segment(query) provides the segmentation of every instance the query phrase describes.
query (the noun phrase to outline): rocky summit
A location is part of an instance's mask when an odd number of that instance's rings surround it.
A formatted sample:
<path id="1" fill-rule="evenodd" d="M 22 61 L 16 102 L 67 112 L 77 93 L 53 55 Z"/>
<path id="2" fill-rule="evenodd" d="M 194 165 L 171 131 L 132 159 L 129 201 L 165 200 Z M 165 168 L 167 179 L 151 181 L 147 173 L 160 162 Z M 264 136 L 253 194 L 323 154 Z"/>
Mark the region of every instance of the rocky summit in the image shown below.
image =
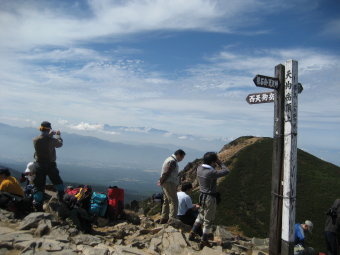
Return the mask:
<path id="1" fill-rule="evenodd" d="M 214 240 L 211 240 L 212 248 L 204 247 L 204 250 L 199 250 L 199 240 L 189 241 L 189 235 L 190 227 L 175 220 L 169 224 L 161 225 L 157 223 L 156 217 L 147 217 L 143 215 L 139 215 L 131 211 L 126 211 L 126 219 L 113 222 L 109 222 L 105 219 L 98 219 L 91 234 L 85 234 L 81 232 L 69 221 L 63 221 L 58 218 L 57 214 L 51 212 L 35 212 L 28 215 L 22 219 L 16 219 L 12 213 L 4 210 L 0 210 L 0 255 L 13 255 L 17 254 L 30 255 L 74 255 L 78 254 L 91 255 L 130 254 L 138 255 L 171 254 L 203 254 L 207 255 L 228 254 L 238 255 L 245 254 L 265 254 L 268 249 L 268 239 L 246 238 L 232 233 L 222 226 L 215 226 L 214 235 Z"/>

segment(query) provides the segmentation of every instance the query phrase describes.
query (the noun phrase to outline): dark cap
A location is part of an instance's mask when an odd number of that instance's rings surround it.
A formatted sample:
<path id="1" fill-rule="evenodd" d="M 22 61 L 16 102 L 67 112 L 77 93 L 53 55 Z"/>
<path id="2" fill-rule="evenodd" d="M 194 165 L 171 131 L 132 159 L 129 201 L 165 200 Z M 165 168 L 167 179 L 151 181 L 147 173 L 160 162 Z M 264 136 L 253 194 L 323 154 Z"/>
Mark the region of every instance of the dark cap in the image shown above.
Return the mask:
<path id="1" fill-rule="evenodd" d="M 51 123 L 47 121 L 43 121 L 41 124 L 41 127 L 52 129 L 51 124 Z"/>

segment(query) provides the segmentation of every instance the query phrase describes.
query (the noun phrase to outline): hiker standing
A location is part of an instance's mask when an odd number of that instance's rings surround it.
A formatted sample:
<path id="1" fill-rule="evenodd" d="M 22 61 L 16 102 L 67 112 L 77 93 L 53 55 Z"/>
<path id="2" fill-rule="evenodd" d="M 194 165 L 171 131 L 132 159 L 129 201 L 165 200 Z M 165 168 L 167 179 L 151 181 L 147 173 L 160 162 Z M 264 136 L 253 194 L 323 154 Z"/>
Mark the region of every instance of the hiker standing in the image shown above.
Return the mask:
<path id="1" fill-rule="evenodd" d="M 216 190 L 217 186 L 217 179 L 226 175 L 229 173 L 229 169 L 219 160 L 217 154 L 214 152 L 207 152 L 204 156 L 203 160 L 203 164 L 197 168 L 197 177 L 199 184 L 200 190 L 200 194 L 199 201 L 200 207 L 199 214 L 195 222 L 190 234 L 189 239 L 193 241 L 195 237 L 199 232 L 201 225 L 203 225 L 203 233 L 200 245 L 201 250 L 205 246 L 211 247 L 208 241 L 209 238 L 212 233 L 212 224 L 215 218 L 217 199 L 219 199 L 219 194 Z M 215 169 L 218 166 L 222 169 L 218 171 Z"/>
<path id="2" fill-rule="evenodd" d="M 328 255 L 338 255 L 339 244 L 340 220 L 340 199 L 336 199 L 333 204 L 332 206 L 327 213 L 327 216 L 325 226 L 325 238 L 327 247 L 327 251 Z"/>
<path id="3" fill-rule="evenodd" d="M 302 224 L 298 223 L 295 224 L 295 229 L 294 234 L 295 232 L 295 238 L 294 255 L 314 255 L 315 253 L 314 249 L 311 247 L 306 247 L 305 243 L 306 235 L 307 233 L 312 234 L 313 224 L 310 220 L 306 220 L 305 223 Z"/>
<path id="4" fill-rule="evenodd" d="M 165 160 L 163 164 L 162 169 L 161 177 L 159 182 L 163 190 L 164 195 L 164 199 L 162 209 L 162 214 L 160 223 L 163 224 L 167 223 L 169 219 L 176 219 L 178 208 L 177 187 L 179 183 L 178 176 L 179 167 L 178 166 L 178 162 L 182 161 L 185 156 L 185 152 L 179 149 L 172 155 Z M 170 208 L 170 213 L 169 211 Z"/>
<path id="5" fill-rule="evenodd" d="M 63 141 L 60 135 L 60 131 L 53 131 L 50 123 L 46 121 L 41 123 L 40 130 L 41 134 L 33 139 L 34 149 L 35 147 L 35 152 L 34 156 L 36 161 L 36 175 L 33 181 L 34 185 L 34 192 L 33 196 L 36 210 L 42 211 L 43 200 L 43 196 L 45 189 L 46 179 L 47 175 L 51 181 L 55 186 L 58 193 L 58 199 L 62 201 L 64 193 L 64 187 L 63 182 L 59 174 L 56 162 L 56 153 L 55 148 L 59 148 L 63 146 Z"/>

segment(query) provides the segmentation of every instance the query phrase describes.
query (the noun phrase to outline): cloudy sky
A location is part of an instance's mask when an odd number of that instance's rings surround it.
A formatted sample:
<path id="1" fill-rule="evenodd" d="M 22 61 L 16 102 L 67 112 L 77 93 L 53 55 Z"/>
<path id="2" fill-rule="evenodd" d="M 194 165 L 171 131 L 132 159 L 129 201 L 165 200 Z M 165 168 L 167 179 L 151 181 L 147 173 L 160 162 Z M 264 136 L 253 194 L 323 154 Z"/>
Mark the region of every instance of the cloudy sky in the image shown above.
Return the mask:
<path id="1" fill-rule="evenodd" d="M 102 132 L 104 125 L 131 127 L 150 127 L 181 135 L 181 141 L 190 136 L 228 140 L 242 135 L 273 136 L 273 104 L 248 105 L 245 100 L 246 94 L 266 91 L 253 85 L 252 80 L 255 74 L 273 75 L 275 65 L 293 59 L 299 61 L 299 81 L 304 85 L 304 91 L 299 97 L 299 147 L 340 165 L 340 2 L 336 0 L 177 0 L 84 0 L 80 1 L 60 0 L 51 1 L 27 0 L 0 0 L 0 122 L 19 126 L 37 126 L 43 120 L 50 120 L 56 128 L 75 132 L 87 130 Z M 107 139 L 120 140 L 117 132 L 106 132 Z"/>

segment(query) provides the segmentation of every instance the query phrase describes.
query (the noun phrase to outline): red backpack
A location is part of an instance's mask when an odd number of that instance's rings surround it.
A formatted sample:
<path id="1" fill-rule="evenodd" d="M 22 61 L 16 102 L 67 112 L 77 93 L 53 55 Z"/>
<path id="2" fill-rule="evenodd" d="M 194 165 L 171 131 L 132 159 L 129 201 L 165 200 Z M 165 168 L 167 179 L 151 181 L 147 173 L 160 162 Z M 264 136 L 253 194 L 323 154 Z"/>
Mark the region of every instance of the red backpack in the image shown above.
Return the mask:
<path id="1" fill-rule="evenodd" d="M 108 213 L 110 218 L 116 218 L 123 213 L 124 205 L 124 189 L 119 188 L 115 186 L 113 187 L 109 187 L 107 192 L 108 202 L 109 207 L 108 208 Z"/>
<path id="2" fill-rule="evenodd" d="M 70 188 L 68 187 L 65 191 L 66 194 L 75 196 L 79 191 L 81 187 L 74 188 Z"/>

